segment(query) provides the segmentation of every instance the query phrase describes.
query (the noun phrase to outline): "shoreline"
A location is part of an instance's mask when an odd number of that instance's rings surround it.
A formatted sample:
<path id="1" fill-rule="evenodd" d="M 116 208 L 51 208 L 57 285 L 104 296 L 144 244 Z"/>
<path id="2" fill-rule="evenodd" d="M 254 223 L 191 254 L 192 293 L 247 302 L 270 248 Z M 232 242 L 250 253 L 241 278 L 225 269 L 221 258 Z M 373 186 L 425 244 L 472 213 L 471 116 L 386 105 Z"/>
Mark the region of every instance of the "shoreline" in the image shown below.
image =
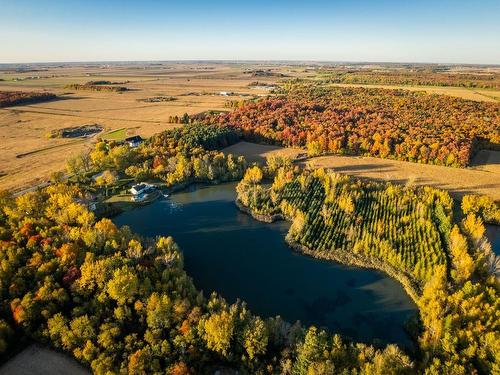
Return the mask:
<path id="1" fill-rule="evenodd" d="M 341 264 L 349 266 L 356 266 L 362 268 L 372 269 L 386 273 L 390 277 L 394 279 L 401 284 L 407 295 L 411 298 L 414 303 L 418 306 L 420 288 L 411 277 L 398 270 L 391 265 L 377 258 L 368 258 L 359 254 L 338 250 L 326 252 L 311 249 L 304 245 L 297 243 L 288 233 L 285 237 L 285 241 L 292 251 L 318 259 L 334 261 Z M 256 220 L 263 222 L 270 223 L 277 221 L 284 220 L 291 221 L 291 218 L 287 218 L 281 213 L 270 215 L 256 213 L 244 205 L 236 198 L 235 203 L 240 211 L 251 216 Z"/>

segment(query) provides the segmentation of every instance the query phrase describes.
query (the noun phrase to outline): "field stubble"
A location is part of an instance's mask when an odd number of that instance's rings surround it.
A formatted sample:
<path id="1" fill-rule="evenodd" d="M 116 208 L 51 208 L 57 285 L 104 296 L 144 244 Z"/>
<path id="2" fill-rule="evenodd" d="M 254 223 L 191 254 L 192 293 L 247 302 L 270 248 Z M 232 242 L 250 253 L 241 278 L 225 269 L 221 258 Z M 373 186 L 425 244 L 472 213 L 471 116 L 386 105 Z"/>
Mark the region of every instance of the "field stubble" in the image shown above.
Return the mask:
<path id="1" fill-rule="evenodd" d="M 55 77 L 14 81 L 13 78 L 22 78 L 38 73 L 0 74 L 5 81 L 0 81 L 0 91 L 49 91 L 59 95 L 61 99 L 49 102 L 0 109 L 0 189 L 9 189 L 15 191 L 46 181 L 52 172 L 64 169 L 66 159 L 89 148 L 96 138 L 107 132 L 124 128 L 126 136 L 135 135 L 148 136 L 181 125 L 168 123 L 170 116 L 182 116 L 185 112 L 191 115 L 211 109 L 224 110 L 224 103 L 229 99 L 240 99 L 245 98 L 237 95 L 229 97 L 218 94 L 223 91 L 239 94 L 264 94 L 267 90 L 254 90 L 247 85 L 256 79 L 244 73 L 241 67 L 218 65 L 208 67 L 174 64 L 173 65 L 148 69 L 140 66 L 99 68 L 71 67 L 50 69 L 39 75 Z M 81 126 L 87 124 L 99 124 L 105 129 L 97 137 L 76 140 L 49 138 L 47 134 L 65 128 Z M 110 92 L 72 91 L 64 87 L 72 83 L 82 84 L 91 80 L 105 80 L 129 83 L 122 84 L 131 90 L 122 93 Z M 145 103 L 142 99 L 156 96 L 174 96 L 176 101 Z M 263 80 L 270 83 L 275 82 L 275 78 Z"/>
<path id="2" fill-rule="evenodd" d="M 490 195 L 494 200 L 500 200 L 500 152 L 481 150 L 473 160 L 473 167 L 464 169 L 448 167 L 369 157 L 330 155 L 311 158 L 303 163 L 315 168 L 321 167 L 326 168 L 331 168 L 336 172 L 351 175 L 356 177 L 384 181 L 392 181 L 398 183 L 413 183 L 417 185 L 427 185 L 446 190 L 455 197 L 460 197 L 466 194 L 474 193 Z M 282 154 L 293 158 L 306 151 L 295 148 L 284 148 L 277 146 L 260 145 L 244 142 L 240 142 L 225 149 L 225 152 L 244 156 L 251 161 L 263 162 L 267 156 Z"/>

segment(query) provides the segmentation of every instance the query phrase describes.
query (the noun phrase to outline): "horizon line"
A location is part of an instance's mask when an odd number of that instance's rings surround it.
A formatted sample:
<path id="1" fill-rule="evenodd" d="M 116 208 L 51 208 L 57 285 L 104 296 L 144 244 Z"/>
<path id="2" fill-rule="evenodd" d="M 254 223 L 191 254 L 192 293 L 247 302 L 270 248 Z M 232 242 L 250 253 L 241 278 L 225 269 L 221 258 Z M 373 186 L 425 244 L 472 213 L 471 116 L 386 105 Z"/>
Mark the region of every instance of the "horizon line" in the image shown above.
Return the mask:
<path id="1" fill-rule="evenodd" d="M 420 65 L 433 65 L 444 66 L 448 65 L 461 66 L 473 66 L 500 67 L 500 63 L 484 63 L 450 62 L 423 62 L 401 61 L 343 60 L 337 60 L 279 59 L 162 59 L 140 60 L 133 60 L 119 59 L 117 60 L 94 60 L 54 61 L 41 61 L 19 62 L 0 62 L 0 66 L 13 65 L 71 64 L 103 64 L 136 63 L 281 63 L 279 64 L 288 63 L 299 65 L 310 64 L 350 64 L 354 65 L 371 64 Z"/>

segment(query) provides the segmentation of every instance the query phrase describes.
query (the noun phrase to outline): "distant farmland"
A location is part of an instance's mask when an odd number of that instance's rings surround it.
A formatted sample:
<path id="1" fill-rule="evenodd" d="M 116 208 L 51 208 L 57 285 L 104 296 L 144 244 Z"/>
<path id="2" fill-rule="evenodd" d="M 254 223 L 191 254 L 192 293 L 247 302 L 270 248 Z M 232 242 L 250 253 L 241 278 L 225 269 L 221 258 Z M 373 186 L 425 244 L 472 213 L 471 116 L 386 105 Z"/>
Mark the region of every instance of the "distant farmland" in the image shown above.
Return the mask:
<path id="1" fill-rule="evenodd" d="M 0 189 L 19 189 L 46 181 L 51 172 L 64 169 L 66 159 L 85 150 L 100 137 L 119 139 L 134 135 L 148 137 L 161 131 L 183 125 L 170 122 L 171 118 L 181 118 L 185 113 L 192 115 L 209 110 L 224 110 L 228 98 L 219 94 L 224 91 L 241 93 L 249 96 L 231 96 L 232 100 L 248 99 L 260 94 L 266 94 L 270 90 L 247 87 L 255 78 L 243 73 L 244 67 L 219 64 L 170 64 L 145 70 L 143 65 L 132 67 L 114 66 L 104 69 L 97 67 L 70 66 L 51 68 L 39 77 L 32 77 L 33 72 L 19 73 L 0 73 L 0 90 L 12 92 L 19 97 L 32 97 L 34 93 L 41 98 L 50 99 L 42 90 L 49 90 L 62 99 L 43 103 L 27 102 L 22 106 L 12 106 L 0 109 Z M 62 129 L 77 128 L 88 124 L 100 124 L 103 128 L 102 133 L 90 138 L 77 140 L 61 137 L 47 137 L 51 134 L 58 134 Z M 125 86 L 129 90 L 124 92 L 81 90 L 73 90 L 65 86 L 75 84 L 84 86 L 90 82 L 97 87 L 113 85 Z M 266 84 L 276 84 L 276 77 L 259 79 Z M 284 73 L 288 67 L 279 67 Z M 158 98 L 169 98 L 169 100 L 158 100 Z"/>

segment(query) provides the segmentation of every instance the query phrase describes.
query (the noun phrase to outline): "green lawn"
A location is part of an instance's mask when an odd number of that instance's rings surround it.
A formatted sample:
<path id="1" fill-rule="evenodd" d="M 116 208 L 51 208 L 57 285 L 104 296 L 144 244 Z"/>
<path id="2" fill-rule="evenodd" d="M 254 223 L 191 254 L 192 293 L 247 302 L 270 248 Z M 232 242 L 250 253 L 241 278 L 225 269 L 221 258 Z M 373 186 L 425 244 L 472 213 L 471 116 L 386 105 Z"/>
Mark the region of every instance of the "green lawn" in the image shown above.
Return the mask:
<path id="1" fill-rule="evenodd" d="M 126 130 L 125 128 L 120 128 L 107 133 L 102 136 L 103 139 L 108 140 L 113 140 L 117 141 L 125 139 L 127 137 Z"/>

